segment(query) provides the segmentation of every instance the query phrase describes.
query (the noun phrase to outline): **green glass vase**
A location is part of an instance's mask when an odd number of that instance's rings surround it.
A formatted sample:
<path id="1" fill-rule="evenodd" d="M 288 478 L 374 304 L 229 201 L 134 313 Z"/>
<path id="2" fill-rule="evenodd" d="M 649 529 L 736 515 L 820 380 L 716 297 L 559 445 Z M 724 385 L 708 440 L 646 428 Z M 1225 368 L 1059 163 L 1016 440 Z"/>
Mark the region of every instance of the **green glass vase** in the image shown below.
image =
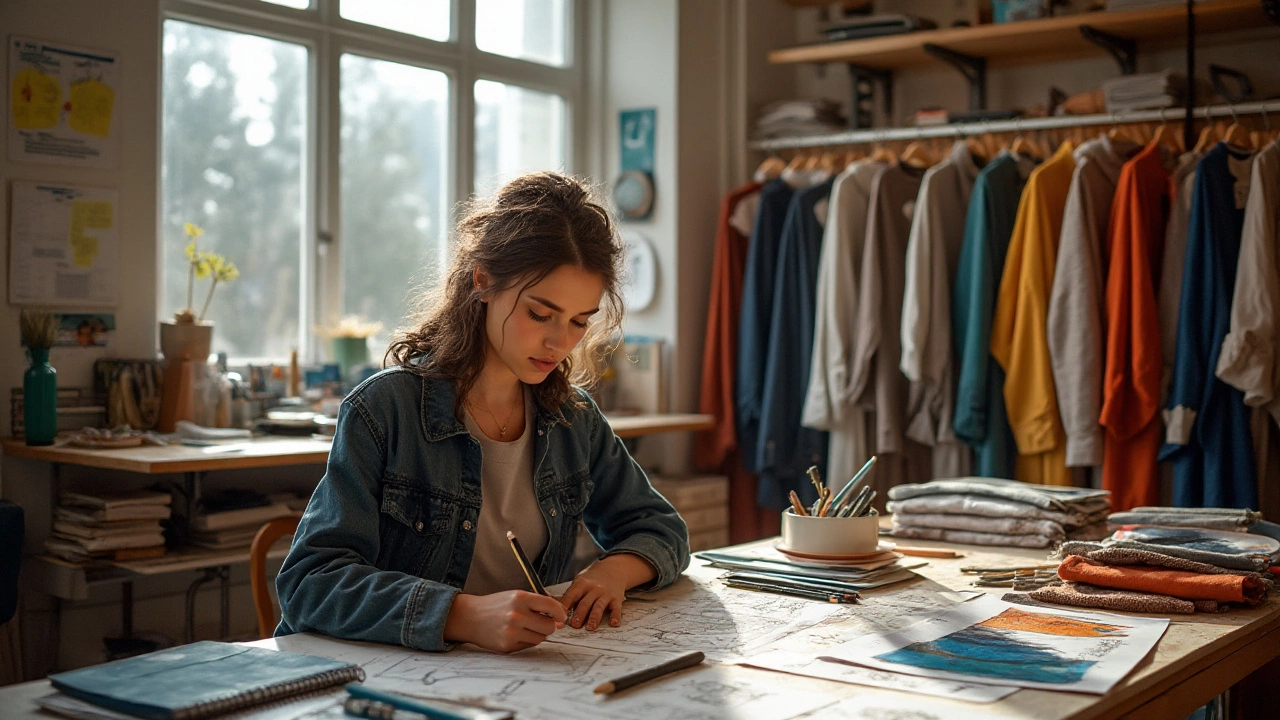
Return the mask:
<path id="1" fill-rule="evenodd" d="M 49 363 L 49 349 L 28 349 L 30 364 L 24 375 L 24 435 L 27 445 L 52 445 L 57 431 L 57 371 Z"/>

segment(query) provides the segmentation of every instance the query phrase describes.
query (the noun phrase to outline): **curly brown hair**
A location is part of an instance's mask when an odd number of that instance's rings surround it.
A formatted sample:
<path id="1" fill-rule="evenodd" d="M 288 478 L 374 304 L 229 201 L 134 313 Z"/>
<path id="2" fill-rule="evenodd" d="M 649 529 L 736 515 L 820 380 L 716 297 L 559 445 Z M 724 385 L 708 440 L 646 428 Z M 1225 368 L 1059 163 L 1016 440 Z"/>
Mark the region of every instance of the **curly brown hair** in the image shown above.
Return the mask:
<path id="1" fill-rule="evenodd" d="M 461 416 L 463 399 L 473 386 L 485 362 L 485 319 L 489 304 L 480 300 L 520 284 L 522 292 L 565 264 L 601 276 L 605 294 L 599 312 L 581 343 L 540 384 L 531 387 L 536 403 L 546 411 L 557 412 L 566 400 L 583 407 L 584 403 L 574 398 L 571 384 L 590 388 L 597 382 L 619 338 L 623 307 L 619 286 L 624 252 L 612 217 L 593 189 L 576 179 L 555 172 L 530 173 L 510 181 L 489 198 L 473 200 L 455 230 L 453 259 L 442 283 L 421 295 L 409 326 L 398 332 L 384 359 L 427 378 L 453 380 L 456 389 L 455 414 Z M 484 291 L 475 287 L 474 275 L 479 268 L 493 280 Z"/>

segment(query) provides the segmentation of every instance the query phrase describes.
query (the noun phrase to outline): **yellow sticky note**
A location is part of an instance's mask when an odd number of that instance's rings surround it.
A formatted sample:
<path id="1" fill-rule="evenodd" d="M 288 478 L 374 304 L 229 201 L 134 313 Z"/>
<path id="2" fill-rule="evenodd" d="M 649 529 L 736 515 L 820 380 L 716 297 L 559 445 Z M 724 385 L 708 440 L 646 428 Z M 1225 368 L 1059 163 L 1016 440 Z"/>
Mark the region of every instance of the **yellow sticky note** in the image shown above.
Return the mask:
<path id="1" fill-rule="evenodd" d="M 70 88 L 70 107 L 68 123 L 71 128 L 82 133 L 105 137 L 109 135 L 114 101 L 114 91 L 104 83 L 91 79 L 72 84 Z"/>
<path id="2" fill-rule="evenodd" d="M 61 100 L 61 90 L 55 77 L 45 74 L 33 68 L 28 67 L 20 70 L 15 74 L 12 87 L 12 108 L 14 129 L 42 129 L 54 127 L 59 119 Z"/>
<path id="3" fill-rule="evenodd" d="M 113 226 L 114 207 L 109 201 L 74 201 L 71 205 L 70 243 L 73 251 L 74 263 L 77 267 L 92 267 L 99 249 L 98 239 L 84 232 L 89 229 L 107 229 Z"/>

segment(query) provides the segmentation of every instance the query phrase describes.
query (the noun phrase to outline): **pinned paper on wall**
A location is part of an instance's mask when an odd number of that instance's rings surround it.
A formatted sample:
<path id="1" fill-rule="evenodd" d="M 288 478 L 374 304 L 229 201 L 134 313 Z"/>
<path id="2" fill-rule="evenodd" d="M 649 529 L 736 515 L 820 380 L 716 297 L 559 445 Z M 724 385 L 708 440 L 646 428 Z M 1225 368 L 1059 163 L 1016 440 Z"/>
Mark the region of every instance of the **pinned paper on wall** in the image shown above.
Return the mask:
<path id="1" fill-rule="evenodd" d="M 118 251 L 116 217 L 117 193 L 113 190 L 14 181 L 12 188 L 9 279 L 9 303 L 17 305 L 28 304 L 95 307 L 112 306 L 116 303 Z"/>
<path id="2" fill-rule="evenodd" d="M 119 134 L 113 121 L 117 89 L 119 85 L 119 62 L 113 53 L 58 44 L 52 45 L 32 38 L 10 37 L 9 42 L 9 111 L 8 154 L 11 161 L 60 164 L 87 167 L 115 168 L 118 160 Z"/>

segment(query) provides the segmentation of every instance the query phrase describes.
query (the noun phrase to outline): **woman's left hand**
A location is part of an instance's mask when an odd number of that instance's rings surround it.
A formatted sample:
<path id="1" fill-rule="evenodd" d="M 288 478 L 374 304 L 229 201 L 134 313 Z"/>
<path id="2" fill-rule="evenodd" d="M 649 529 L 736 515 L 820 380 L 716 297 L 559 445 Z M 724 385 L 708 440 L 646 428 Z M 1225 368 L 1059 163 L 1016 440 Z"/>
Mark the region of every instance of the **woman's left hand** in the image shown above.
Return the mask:
<path id="1" fill-rule="evenodd" d="M 617 628 L 621 623 L 621 610 L 627 589 L 649 581 L 657 575 L 651 563 L 637 555 L 620 553 L 600 559 L 579 574 L 561 598 L 561 603 L 569 614 L 568 624 L 575 628 L 585 627 L 592 631 L 597 629 L 606 611 L 610 612 L 610 625 Z"/>

